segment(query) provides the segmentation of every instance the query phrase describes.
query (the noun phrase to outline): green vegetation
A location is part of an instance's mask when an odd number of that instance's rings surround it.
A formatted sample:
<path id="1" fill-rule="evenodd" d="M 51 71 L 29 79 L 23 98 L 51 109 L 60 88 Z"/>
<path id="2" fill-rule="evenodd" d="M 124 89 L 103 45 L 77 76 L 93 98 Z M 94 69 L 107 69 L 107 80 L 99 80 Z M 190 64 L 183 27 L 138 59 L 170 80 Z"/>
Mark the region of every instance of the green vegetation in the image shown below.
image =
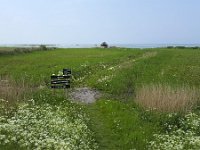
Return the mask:
<path id="1" fill-rule="evenodd" d="M 30 104 L 20 104 L 16 112 L 10 117 L 7 115 L 0 117 L 0 137 L 1 149 L 48 149 L 85 149 L 83 150 L 92 149 L 96 149 L 97 147 L 92 137 L 92 134 L 90 130 L 87 126 L 87 116 L 83 113 L 81 113 L 81 108 L 77 109 L 74 104 L 73 104 L 68 101 L 61 99 L 62 102 L 59 103 L 59 97 L 54 96 L 51 100 L 53 101 L 57 100 L 57 104 L 53 105 L 46 103 L 35 104 L 34 99 L 28 100 Z M 40 100 L 45 100 L 45 96 L 40 96 Z M 73 113 L 78 110 L 79 112 Z M 46 97 L 50 100 L 50 97 Z"/>
<path id="2" fill-rule="evenodd" d="M 199 133 L 200 119 L 199 115 L 198 115 L 194 113 L 190 113 L 181 118 L 177 118 L 177 114 L 169 114 L 167 118 L 169 120 L 174 120 L 175 117 L 177 119 L 176 122 L 177 123 L 171 123 L 167 122 L 164 124 L 167 132 L 164 134 L 155 134 L 154 137 L 155 137 L 153 141 L 150 142 L 150 144 L 149 148 L 152 149 L 178 149 L 176 150 L 183 149 L 199 149 L 200 147 L 200 137 Z"/>
<path id="3" fill-rule="evenodd" d="M 185 48 L 172 48 L 148 49 L 141 50 L 137 49 L 116 48 L 104 49 L 97 48 L 85 49 L 57 49 L 53 51 L 31 51 L 31 53 L 20 53 L 17 55 L 0 55 L 0 93 L 1 105 L 0 147 L 11 149 L 17 143 L 19 148 L 34 149 L 39 137 L 35 137 L 18 134 L 14 131 L 15 125 L 21 130 L 35 134 L 41 131 L 48 132 L 48 137 L 54 142 L 43 141 L 40 146 L 57 149 L 53 143 L 59 140 L 63 139 L 63 144 L 69 140 L 68 148 L 75 149 L 97 149 L 174 149 L 178 148 L 172 144 L 184 143 L 183 147 L 177 147 L 180 149 L 199 148 L 199 131 L 196 127 L 199 123 L 199 117 L 200 59 L 200 53 L 199 49 Z M 50 79 L 50 74 L 57 73 L 64 68 L 72 68 L 72 88 L 83 87 L 95 88 L 102 93 L 102 97 L 94 103 L 89 105 L 72 103 L 66 95 L 65 91 L 61 90 L 52 91 L 49 87 Z M 26 118 L 30 118 L 32 116 L 35 123 L 43 121 L 53 126 L 47 130 L 42 123 L 29 128 Z M 51 120 L 60 118 L 67 119 L 67 121 L 62 120 L 60 126 L 64 128 L 65 137 L 60 132 L 61 128 L 56 123 Z M 17 115 L 22 117 L 19 123 L 11 124 L 17 120 Z M 18 113 L 22 111 L 31 111 L 31 114 Z M 194 124 L 188 124 L 192 117 Z M 8 126 L 12 129 L 6 130 L 4 128 Z M 184 141 L 179 136 L 186 137 Z M 194 143 L 188 142 L 194 138 Z M 53 116 L 46 113 L 44 112 L 51 112 Z M 165 146 L 171 142 L 170 147 Z M 12 137 L 17 139 L 13 142 Z M 30 98 L 34 103 L 28 101 Z M 25 142 L 21 143 L 22 138 Z"/>
<path id="4" fill-rule="evenodd" d="M 52 50 L 56 49 L 55 47 L 49 48 L 44 45 L 40 45 L 39 47 L 16 47 L 18 48 L 12 47 L 0 47 L 0 55 L 12 55 L 10 54 L 14 55 L 24 53 L 29 53 L 35 51 L 41 51 Z"/>
<path id="5" fill-rule="evenodd" d="M 94 131 L 96 139 L 101 149 L 130 149 L 134 148 L 139 149 L 147 149 L 147 142 L 153 138 L 153 133 L 157 130 L 159 130 L 157 124 L 159 122 L 151 122 L 151 119 L 148 117 L 149 113 L 143 111 L 138 109 L 138 105 L 137 107 L 133 102 L 125 103 L 119 101 L 107 100 L 100 100 L 96 102 L 96 103 L 86 107 L 87 112 L 90 114 L 91 121 L 90 128 Z"/>

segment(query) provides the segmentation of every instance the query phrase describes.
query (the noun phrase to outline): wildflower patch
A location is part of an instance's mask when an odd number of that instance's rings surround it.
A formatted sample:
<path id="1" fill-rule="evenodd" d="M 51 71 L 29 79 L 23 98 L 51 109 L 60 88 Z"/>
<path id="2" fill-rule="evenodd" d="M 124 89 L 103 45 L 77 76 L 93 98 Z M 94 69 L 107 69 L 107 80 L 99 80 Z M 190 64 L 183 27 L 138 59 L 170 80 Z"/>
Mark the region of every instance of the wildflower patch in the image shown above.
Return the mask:
<path id="1" fill-rule="evenodd" d="M 167 132 L 164 134 L 155 134 L 154 136 L 156 140 L 150 142 L 150 149 L 155 149 L 155 150 L 159 149 L 164 150 L 176 150 L 195 149 L 200 149 L 200 137 L 199 133 L 200 125 L 200 118 L 197 114 L 193 113 L 188 113 L 184 118 L 180 118 L 179 121 L 179 126 L 181 127 L 177 127 L 177 125 L 165 124 L 165 125 L 167 128 Z M 170 115 L 169 118 L 170 120 L 170 117 L 173 117 L 173 115 Z"/>
<path id="2" fill-rule="evenodd" d="M 87 121 L 87 117 L 76 110 L 72 107 L 54 106 L 47 104 L 43 104 L 39 106 L 37 105 L 24 104 L 19 106 L 19 108 L 16 112 L 12 117 L 4 116 L 0 117 L 0 146 L 18 145 L 22 149 L 53 149 L 57 150 L 62 149 L 96 149 L 97 147 L 92 137 L 92 132 L 88 128 L 86 123 Z M 73 114 L 74 112 L 79 113 L 74 116 Z"/>

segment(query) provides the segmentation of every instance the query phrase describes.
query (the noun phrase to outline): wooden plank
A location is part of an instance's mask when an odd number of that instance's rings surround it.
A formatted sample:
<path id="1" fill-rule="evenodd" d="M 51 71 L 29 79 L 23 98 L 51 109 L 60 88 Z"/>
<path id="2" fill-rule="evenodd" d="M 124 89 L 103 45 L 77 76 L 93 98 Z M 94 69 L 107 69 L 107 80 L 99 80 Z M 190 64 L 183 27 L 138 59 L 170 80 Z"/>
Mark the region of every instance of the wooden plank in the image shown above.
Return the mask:
<path id="1" fill-rule="evenodd" d="M 59 76 L 53 75 L 52 74 L 51 79 L 68 79 L 72 76 L 69 75 L 67 75 Z"/>
<path id="2" fill-rule="evenodd" d="M 51 85 L 51 88 L 56 89 L 61 89 L 70 88 L 70 85 Z"/>
<path id="3" fill-rule="evenodd" d="M 70 80 L 53 80 L 52 79 L 51 84 L 70 84 Z"/>

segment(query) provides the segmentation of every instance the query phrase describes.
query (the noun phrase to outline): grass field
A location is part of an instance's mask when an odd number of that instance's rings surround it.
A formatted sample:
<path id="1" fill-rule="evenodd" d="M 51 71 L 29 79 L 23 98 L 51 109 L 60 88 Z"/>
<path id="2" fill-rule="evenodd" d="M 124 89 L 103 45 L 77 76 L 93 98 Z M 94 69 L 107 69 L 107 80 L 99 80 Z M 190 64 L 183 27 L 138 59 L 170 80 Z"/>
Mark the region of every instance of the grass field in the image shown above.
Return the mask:
<path id="1" fill-rule="evenodd" d="M 146 49 L 142 50 L 138 49 L 116 48 L 110 49 L 90 48 L 88 49 L 58 49 L 50 51 L 34 51 L 30 53 L 22 53 L 14 55 L 1 53 L 0 58 L 0 105 L 1 109 L 0 126 L 0 147 L 7 149 L 13 149 L 14 144 L 19 149 L 40 149 L 44 148 L 55 149 L 59 149 L 63 147 L 70 149 L 160 149 L 200 149 L 200 134 L 199 130 L 200 120 L 199 114 L 200 84 L 200 53 L 199 49 L 184 48 L 185 49 L 169 49 L 165 48 L 155 49 Z M 93 88 L 101 92 L 102 96 L 99 100 L 92 104 L 77 104 L 70 101 L 63 90 L 57 90 L 53 92 L 49 87 L 50 79 L 51 74 L 56 74 L 64 68 L 72 68 L 72 88 L 83 87 L 88 87 Z M 48 128 L 44 127 L 43 121 L 49 124 Z M 15 131 L 14 128 L 19 128 L 21 134 Z"/>

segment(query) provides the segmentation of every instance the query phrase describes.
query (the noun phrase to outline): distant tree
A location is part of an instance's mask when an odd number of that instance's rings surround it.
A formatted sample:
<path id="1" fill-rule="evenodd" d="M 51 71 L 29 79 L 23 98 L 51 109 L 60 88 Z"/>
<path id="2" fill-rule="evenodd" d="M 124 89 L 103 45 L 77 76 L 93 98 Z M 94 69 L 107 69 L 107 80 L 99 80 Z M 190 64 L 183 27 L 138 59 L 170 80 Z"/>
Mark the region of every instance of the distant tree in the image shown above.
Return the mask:
<path id="1" fill-rule="evenodd" d="M 196 46 L 194 47 L 190 47 L 193 49 L 199 49 L 200 47 Z"/>
<path id="2" fill-rule="evenodd" d="M 187 47 L 183 46 L 176 46 L 177 49 L 185 49 Z"/>
<path id="3" fill-rule="evenodd" d="M 104 41 L 101 45 L 101 47 L 106 48 L 108 48 L 108 44 L 105 42 Z"/>
<path id="4" fill-rule="evenodd" d="M 167 46 L 168 49 L 175 48 L 172 46 Z"/>
<path id="5" fill-rule="evenodd" d="M 47 47 L 44 45 L 40 45 L 40 49 L 43 50 L 47 50 Z"/>

